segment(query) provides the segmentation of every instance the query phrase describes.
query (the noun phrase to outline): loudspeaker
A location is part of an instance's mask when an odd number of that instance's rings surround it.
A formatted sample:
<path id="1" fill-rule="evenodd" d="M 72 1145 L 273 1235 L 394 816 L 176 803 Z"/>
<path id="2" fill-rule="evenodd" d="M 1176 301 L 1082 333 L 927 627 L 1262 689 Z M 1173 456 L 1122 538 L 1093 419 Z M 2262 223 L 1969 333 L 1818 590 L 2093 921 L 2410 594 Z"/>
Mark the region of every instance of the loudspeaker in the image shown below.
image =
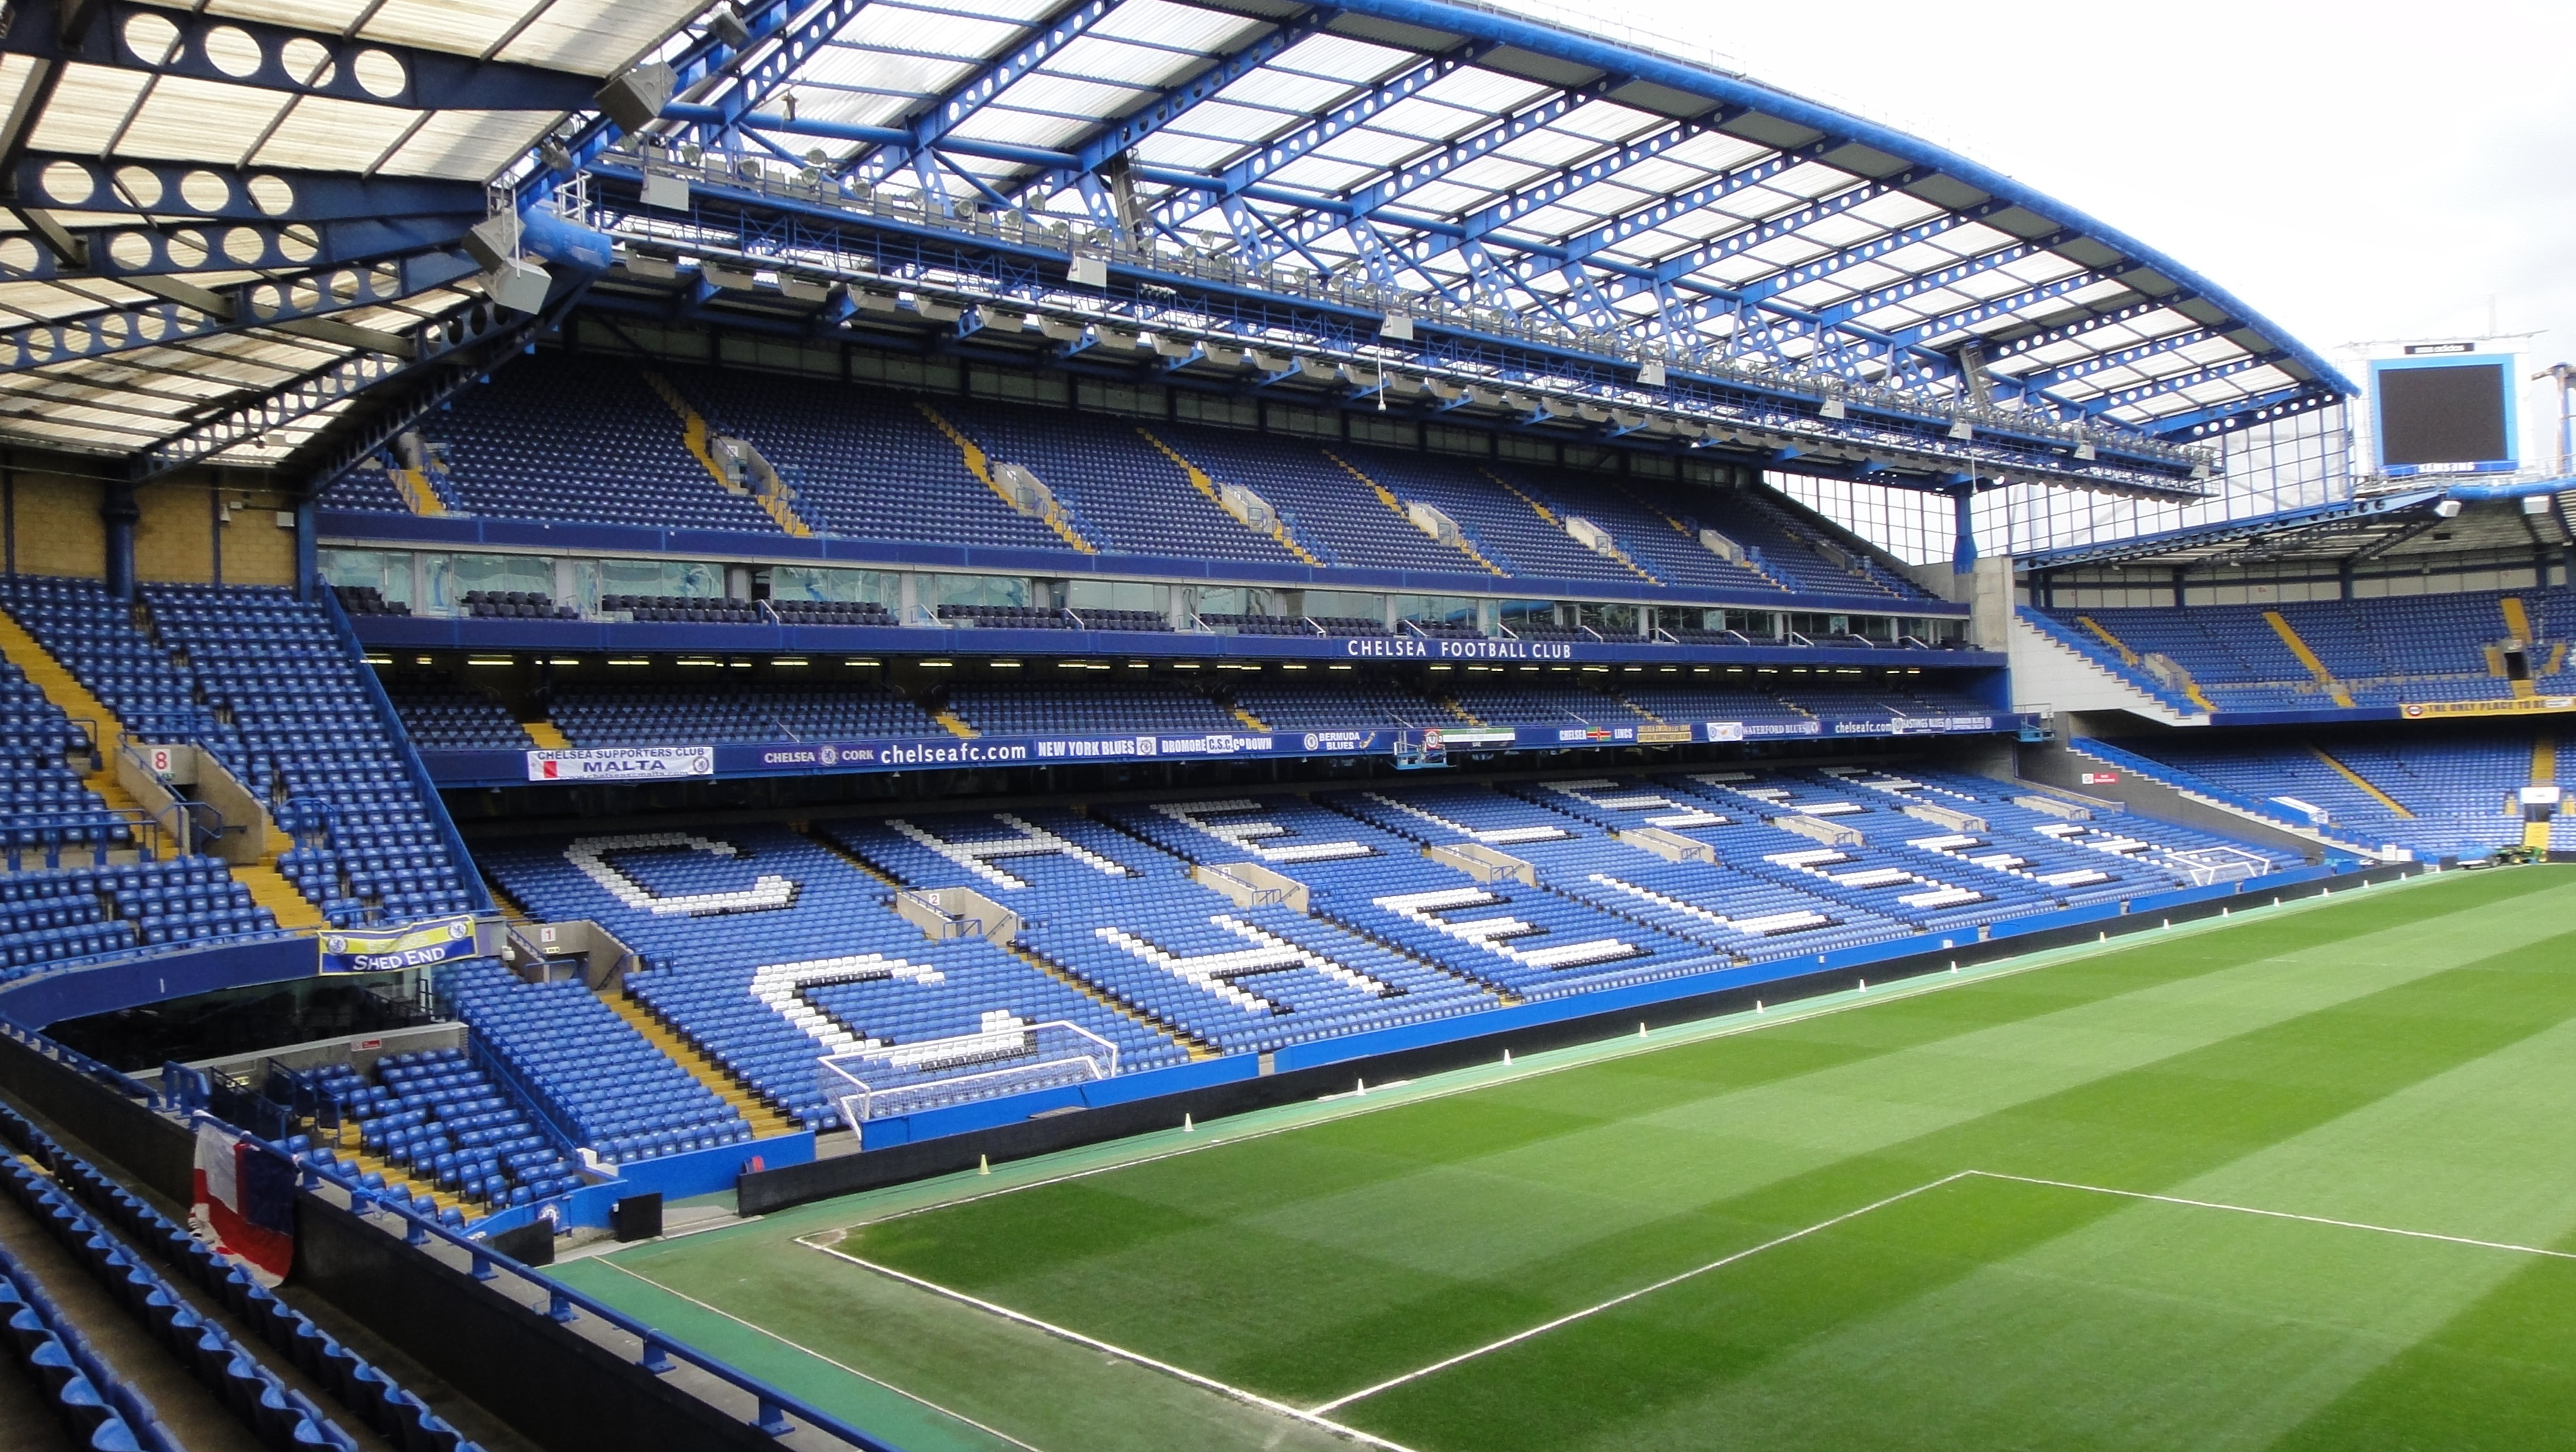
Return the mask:
<path id="1" fill-rule="evenodd" d="M 533 314 L 543 310 L 552 281 L 550 274 L 542 266 L 525 259 L 509 259 L 501 266 L 481 275 L 480 279 L 488 295 L 500 306 L 517 312 Z"/>
<path id="2" fill-rule="evenodd" d="M 611 1225 L 613 1239 L 622 1243 L 658 1237 L 662 1229 L 663 1200 L 660 1192 L 648 1192 L 619 1199 L 612 1204 Z"/>
<path id="3" fill-rule="evenodd" d="M 487 218 L 470 229 L 463 240 L 467 250 L 485 270 L 497 269 L 518 255 L 522 224 L 516 212 L 502 212 Z"/>
<path id="4" fill-rule="evenodd" d="M 656 119 L 674 93 L 677 79 L 673 68 L 666 64 L 657 63 L 638 67 L 612 79 L 595 94 L 595 101 L 621 128 L 630 133 L 639 131 Z"/>

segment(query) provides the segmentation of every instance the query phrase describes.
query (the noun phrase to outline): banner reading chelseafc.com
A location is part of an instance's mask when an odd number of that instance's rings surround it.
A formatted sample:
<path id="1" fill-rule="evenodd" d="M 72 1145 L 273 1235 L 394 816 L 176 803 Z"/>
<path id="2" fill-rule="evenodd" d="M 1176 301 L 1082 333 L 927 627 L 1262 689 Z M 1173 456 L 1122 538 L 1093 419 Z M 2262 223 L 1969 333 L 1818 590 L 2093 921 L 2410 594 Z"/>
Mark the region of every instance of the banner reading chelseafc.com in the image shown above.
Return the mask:
<path id="1" fill-rule="evenodd" d="M 322 974 L 372 973 L 419 967 L 475 956 L 477 946 L 474 921 L 469 915 L 416 923 L 395 931 L 376 933 L 330 932 L 319 935 Z"/>

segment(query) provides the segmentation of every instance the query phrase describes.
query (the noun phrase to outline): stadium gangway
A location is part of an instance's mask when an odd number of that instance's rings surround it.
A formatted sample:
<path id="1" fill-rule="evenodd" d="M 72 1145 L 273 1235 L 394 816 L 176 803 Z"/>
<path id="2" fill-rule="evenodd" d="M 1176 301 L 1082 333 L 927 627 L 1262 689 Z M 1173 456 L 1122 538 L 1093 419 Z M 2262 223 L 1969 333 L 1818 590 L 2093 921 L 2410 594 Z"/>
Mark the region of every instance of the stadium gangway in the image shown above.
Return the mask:
<path id="1" fill-rule="evenodd" d="M 475 1279 L 491 1294 L 504 1297 L 760 1432 L 792 1452 L 820 1452 L 829 1448 L 851 1448 L 863 1452 L 903 1452 L 898 1448 L 590 1296 L 552 1280 L 470 1236 L 415 1213 L 408 1204 L 382 1197 L 308 1162 L 298 1162 L 301 1190 L 402 1238 L 415 1251 Z M 684 1370 L 715 1385 L 694 1384 Z"/>

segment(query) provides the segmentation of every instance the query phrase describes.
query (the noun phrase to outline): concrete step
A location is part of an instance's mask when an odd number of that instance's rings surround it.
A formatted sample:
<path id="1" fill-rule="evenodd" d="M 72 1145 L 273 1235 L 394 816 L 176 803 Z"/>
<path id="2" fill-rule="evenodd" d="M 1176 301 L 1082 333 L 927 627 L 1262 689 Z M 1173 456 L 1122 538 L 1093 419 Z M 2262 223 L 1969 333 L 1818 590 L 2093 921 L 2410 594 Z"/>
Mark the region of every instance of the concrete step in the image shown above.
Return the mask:
<path id="1" fill-rule="evenodd" d="M 622 992 L 606 992 L 600 996 L 618 1015 L 656 1047 L 744 1117 L 757 1139 L 794 1132 L 798 1124 L 708 1055 L 684 1039 L 642 1003 Z"/>

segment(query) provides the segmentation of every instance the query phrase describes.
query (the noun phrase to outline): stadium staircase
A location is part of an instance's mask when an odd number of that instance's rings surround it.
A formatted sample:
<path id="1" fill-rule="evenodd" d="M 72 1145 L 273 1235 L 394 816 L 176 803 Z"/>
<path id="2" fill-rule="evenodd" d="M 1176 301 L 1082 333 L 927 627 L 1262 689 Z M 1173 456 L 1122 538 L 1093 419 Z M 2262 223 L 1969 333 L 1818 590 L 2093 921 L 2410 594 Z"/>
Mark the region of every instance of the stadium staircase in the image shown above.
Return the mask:
<path id="1" fill-rule="evenodd" d="M 255 862 L 231 864 L 231 875 L 247 889 L 254 903 L 270 912 L 280 928 L 297 931 L 317 929 L 327 925 L 323 913 L 277 870 L 278 853 L 270 852 Z"/>
<path id="2" fill-rule="evenodd" d="M 2263 618 L 2303 667 L 2307 669 L 2316 682 L 2339 707 L 2350 709 L 2355 703 L 2348 690 L 2331 672 L 2283 614 L 2276 610 L 2266 610 Z"/>
<path id="3" fill-rule="evenodd" d="M 82 775 L 83 784 L 98 794 L 109 809 L 137 821 L 151 815 L 116 779 L 115 766 L 127 734 L 115 715 L 15 621 L 0 611 L 0 652 L 58 708 L 76 722 L 94 723 L 100 766 Z M 280 928 L 298 931 L 321 927 L 326 922 L 320 910 L 277 871 L 278 852 L 270 851 L 257 861 L 230 864 L 231 875 L 247 889 L 256 904 L 269 911 Z"/>
<path id="4" fill-rule="evenodd" d="M 451 512 L 424 468 L 404 467 L 389 471 L 408 510 L 416 516 L 434 517 L 447 515 Z"/>
<path id="5" fill-rule="evenodd" d="M 2538 643 L 2524 600 L 2514 596 L 2505 596 L 2499 601 L 2500 612 L 2511 639 L 2522 644 L 2526 650 Z M 2513 696 L 2518 699 L 2530 699 L 2538 695 L 2535 683 L 2529 678 L 2511 680 L 2510 686 Z M 2490 671 L 2497 674 L 2505 673 L 2501 651 L 2490 651 Z"/>
<path id="6" fill-rule="evenodd" d="M 82 784 L 99 795 L 111 811 L 148 817 L 141 804 L 116 781 L 114 768 L 126 734 L 113 712 L 84 686 L 7 613 L 0 610 L 0 651 L 52 704 L 74 722 L 91 726 L 99 767 L 82 775 Z"/>
<path id="7" fill-rule="evenodd" d="M 1380 502 L 1404 522 L 1407 529 L 1417 529 L 1403 502 L 1392 492 L 1369 475 L 1338 455 L 1326 450 L 1324 456 L 1373 492 Z M 1500 576 L 1509 573 L 1480 552 L 1474 543 L 1462 533 L 1452 545 L 1488 573 Z"/>
<path id="8" fill-rule="evenodd" d="M 1479 473 L 1528 507 L 1539 519 L 1551 528 L 1562 532 L 1566 531 L 1565 520 L 1541 501 L 1511 483 L 1490 469 L 1479 469 Z M 1660 586 L 1666 583 L 1641 567 L 1613 541 L 1607 551 L 1595 550 L 1647 583 Z"/>
<path id="9" fill-rule="evenodd" d="M 643 377 L 656 393 L 682 419 L 684 430 L 683 442 L 688 451 L 724 490 L 757 503 L 785 533 L 797 537 L 812 537 L 813 529 L 794 510 L 785 486 L 769 463 L 752 449 L 756 472 L 762 476 L 762 488 L 756 491 L 732 477 L 715 456 L 712 447 L 714 433 L 704 416 L 669 380 L 657 371 L 643 370 Z"/>
<path id="10" fill-rule="evenodd" d="M 959 450 L 963 466 L 1015 512 L 1019 511 L 1019 504 L 994 477 L 989 461 L 981 447 L 924 401 L 913 399 L 914 408 Z M 1098 554 L 1098 548 L 1080 534 L 1058 506 L 1050 505 L 1042 520 L 1073 549 L 1086 554 Z"/>
<path id="11" fill-rule="evenodd" d="M 519 722 L 521 727 L 538 748 L 552 750 L 572 750 L 572 744 L 559 727 L 549 719 Z"/>
<path id="12" fill-rule="evenodd" d="M 1668 513 L 1623 484 L 1613 484 L 1614 488 L 1638 507 L 1661 519 L 1696 548 L 1707 549 L 1698 530 L 1688 523 Z M 1766 569 L 1757 551 L 1747 550 L 1731 561 L 1785 594 L 1793 588 Z"/>
<path id="13" fill-rule="evenodd" d="M 2320 748 L 2310 744 L 2308 749 L 2317 760 L 2342 776 L 2358 789 L 2376 801 L 2402 820 L 2414 820 L 2417 814 L 2344 762 Z"/>
<path id="14" fill-rule="evenodd" d="M 1144 428 L 1139 427 L 1136 432 L 1184 472 L 1192 487 L 1223 509 L 1223 498 L 1212 477 L 1202 468 Z M 1265 534 L 1308 566 L 1322 567 L 1325 563 L 1293 535 L 1283 519 L 1276 518 Z"/>
<path id="15" fill-rule="evenodd" d="M 1251 730 L 1265 732 L 1272 730 L 1269 726 L 1249 711 L 1238 706 L 1230 708 L 1233 716 Z"/>
<path id="16" fill-rule="evenodd" d="M 667 1024 L 661 1017 L 621 989 L 603 989 L 599 996 L 606 1005 L 650 1044 L 683 1069 L 750 1124 L 755 1140 L 795 1132 L 796 1122 Z"/>
<path id="17" fill-rule="evenodd" d="M 335 1155 L 358 1164 L 360 1176 L 372 1172 L 383 1175 L 386 1188 L 410 1198 L 426 1196 L 432 1199 L 441 1214 L 451 1209 L 460 1209 L 470 1215 L 476 1212 L 472 1203 L 452 1192 L 439 1188 L 433 1179 L 415 1179 L 412 1172 L 363 1148 L 359 1129 L 354 1122 L 344 1122 L 333 1142 Z"/>
<path id="18" fill-rule="evenodd" d="M 2557 778 L 2555 737 L 2544 734 L 2534 739 L 2529 782 L 2534 785 L 2555 785 Z M 2545 821 L 2527 821 L 2524 828 L 2523 846 L 2547 852 L 2551 845 L 2552 823 Z"/>
<path id="19" fill-rule="evenodd" d="M 944 705 L 929 712 L 933 719 L 953 735 L 962 739 L 973 739 L 981 735 L 980 731 L 965 721 Z"/>
<path id="20" fill-rule="evenodd" d="M 2207 703 L 2155 679 L 2140 666 L 2129 666 L 2105 644 L 2087 639 L 2067 624 L 2029 607 L 2018 607 L 2011 618 L 2008 642 L 2017 699 L 2046 702 L 2060 710 L 2122 710 L 2170 725 L 2206 724 Z"/>

